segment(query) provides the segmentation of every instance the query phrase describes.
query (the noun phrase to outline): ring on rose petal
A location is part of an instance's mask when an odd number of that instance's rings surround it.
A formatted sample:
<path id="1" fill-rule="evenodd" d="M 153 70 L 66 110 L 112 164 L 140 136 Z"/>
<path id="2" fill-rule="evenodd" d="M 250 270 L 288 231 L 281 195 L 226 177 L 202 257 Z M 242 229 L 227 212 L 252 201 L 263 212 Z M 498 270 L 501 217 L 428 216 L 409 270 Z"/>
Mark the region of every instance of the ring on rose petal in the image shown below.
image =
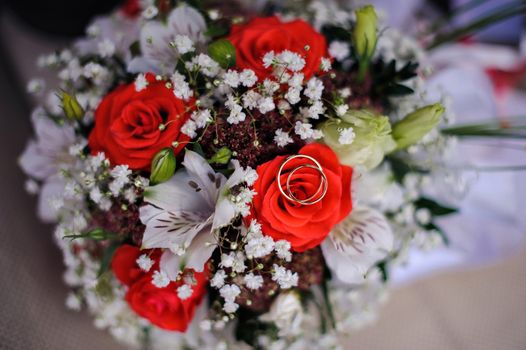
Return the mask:
<path id="1" fill-rule="evenodd" d="M 321 165 L 317 160 L 309 156 L 308 155 L 297 155 L 289 156 L 281 165 L 278 171 L 277 177 L 278 187 L 283 196 L 290 201 L 304 205 L 310 205 L 320 202 L 325 196 L 328 189 L 328 181 Z M 292 193 L 290 181 L 293 175 L 299 170 L 305 168 L 310 168 L 316 170 L 320 175 L 320 182 L 318 188 L 314 194 L 305 199 L 299 199 Z M 287 163 L 296 158 L 304 158 L 309 160 L 315 165 L 309 164 L 301 164 L 292 169 L 288 174 L 286 182 L 286 193 L 283 188 L 281 180 L 281 176 L 284 168 Z"/>

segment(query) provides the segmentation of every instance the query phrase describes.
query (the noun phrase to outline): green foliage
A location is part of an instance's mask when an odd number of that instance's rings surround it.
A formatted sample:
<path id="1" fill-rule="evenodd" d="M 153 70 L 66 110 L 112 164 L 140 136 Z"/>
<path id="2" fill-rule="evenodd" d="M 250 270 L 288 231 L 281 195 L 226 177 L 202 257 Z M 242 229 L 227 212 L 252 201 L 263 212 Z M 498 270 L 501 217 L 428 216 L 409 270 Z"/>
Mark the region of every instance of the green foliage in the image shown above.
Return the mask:
<path id="1" fill-rule="evenodd" d="M 121 245 L 121 241 L 113 241 L 105 250 L 101 261 L 98 273 L 98 277 L 100 277 L 108 271 L 114 254 L 117 248 Z"/>
<path id="2" fill-rule="evenodd" d="M 396 60 L 391 60 L 387 65 L 381 58 L 373 65 L 371 70 L 372 84 L 371 95 L 375 98 L 381 99 L 384 105 L 389 106 L 389 97 L 405 96 L 414 93 L 414 90 L 403 84 L 403 82 L 416 76 L 419 64 L 415 62 L 409 61 L 399 70 L 396 69 Z"/>
<path id="3" fill-rule="evenodd" d="M 442 216 L 452 214 L 458 212 L 458 208 L 455 208 L 447 206 L 429 198 L 422 197 L 415 201 L 415 206 L 420 209 L 420 208 L 424 208 L 429 210 L 433 216 Z"/>

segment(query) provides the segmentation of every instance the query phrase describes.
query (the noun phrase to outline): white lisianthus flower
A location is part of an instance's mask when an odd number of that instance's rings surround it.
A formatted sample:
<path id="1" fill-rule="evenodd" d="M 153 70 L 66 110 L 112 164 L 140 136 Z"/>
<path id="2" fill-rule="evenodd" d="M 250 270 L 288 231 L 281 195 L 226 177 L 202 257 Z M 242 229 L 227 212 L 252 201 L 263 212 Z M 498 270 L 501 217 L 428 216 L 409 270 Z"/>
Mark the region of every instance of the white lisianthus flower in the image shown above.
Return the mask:
<path id="1" fill-rule="evenodd" d="M 329 235 L 321 245 L 324 257 L 328 266 L 337 278 L 343 282 L 351 284 L 364 283 L 367 272 L 378 262 L 383 259 L 393 250 L 394 236 L 385 216 L 376 210 L 368 207 L 355 207 L 349 216 L 334 228 Z"/>
<path id="2" fill-rule="evenodd" d="M 298 295 L 294 292 L 280 293 L 273 303 L 268 313 L 264 314 L 260 317 L 261 320 L 267 322 L 271 322 L 275 324 L 279 330 L 279 336 L 283 337 L 299 335 L 301 331 L 301 326 L 304 316 L 303 309 Z"/>

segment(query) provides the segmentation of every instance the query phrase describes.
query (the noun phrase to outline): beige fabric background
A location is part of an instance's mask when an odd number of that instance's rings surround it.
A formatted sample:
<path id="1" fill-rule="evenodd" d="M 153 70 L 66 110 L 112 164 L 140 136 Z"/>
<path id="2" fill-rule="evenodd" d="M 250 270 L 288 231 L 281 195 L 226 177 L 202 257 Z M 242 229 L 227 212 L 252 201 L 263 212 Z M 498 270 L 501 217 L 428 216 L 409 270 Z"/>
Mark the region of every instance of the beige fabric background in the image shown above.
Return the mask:
<path id="1" fill-rule="evenodd" d="M 28 77 L 36 74 L 33 65 L 37 54 L 53 50 L 58 43 L 35 34 L 4 16 L 0 23 L 0 30 L 4 43 L 0 59 L 0 233 L 0 349 L 34 350 L 39 349 L 122 349 L 107 333 L 94 329 L 90 315 L 69 311 L 65 308 L 64 301 L 67 291 L 61 280 L 62 266 L 60 252 L 52 243 L 50 226 L 43 225 L 35 217 L 35 199 L 23 191 L 24 177 L 16 165 L 16 160 L 31 132 L 30 127 L 28 105 L 21 93 Z M 526 249 L 519 254 L 502 262 L 468 271 L 444 273 L 426 278 L 396 290 L 382 311 L 377 324 L 355 334 L 349 342 L 348 349 L 359 350 L 390 349 L 465 350 L 469 349 L 492 350 L 526 350 Z M 14 69 L 6 69 L 7 61 L 14 63 Z"/>

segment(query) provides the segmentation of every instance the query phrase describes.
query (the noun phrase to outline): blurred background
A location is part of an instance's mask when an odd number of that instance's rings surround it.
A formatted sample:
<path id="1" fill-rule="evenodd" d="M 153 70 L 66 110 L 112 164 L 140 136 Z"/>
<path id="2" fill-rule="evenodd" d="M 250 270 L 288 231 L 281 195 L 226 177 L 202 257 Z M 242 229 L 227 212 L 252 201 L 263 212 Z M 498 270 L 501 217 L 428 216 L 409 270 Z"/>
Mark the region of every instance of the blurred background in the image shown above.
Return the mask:
<path id="1" fill-rule="evenodd" d="M 462 201 L 463 212 L 442 222 L 452 241 L 451 246 L 428 253 L 409 252 L 409 264 L 393 272 L 393 292 L 381 311 L 377 323 L 353 334 L 347 347 L 354 350 L 367 349 L 490 349 L 517 350 L 526 349 L 526 249 L 523 239 L 526 235 L 526 150 L 524 143 L 466 142 L 459 148 L 470 164 L 491 169 L 487 171 L 468 170 L 471 190 Z M 61 280 L 62 258 L 52 242 L 52 227 L 41 224 L 36 217 L 36 199 L 24 192 L 24 177 L 16 162 L 32 132 L 29 118 L 32 102 L 26 93 L 26 84 L 36 76 L 53 82 L 53 77 L 36 68 L 36 57 L 67 45 L 84 30 L 94 16 L 107 12 L 119 5 L 118 0 L 86 0 L 77 2 L 58 0 L 5 0 L 0 3 L 0 256 L 0 349 L 122 349 L 106 332 L 95 329 L 90 315 L 67 310 L 64 305 L 67 289 Z M 446 90 L 452 96 L 451 106 L 461 122 L 511 117 L 526 117 L 526 28 L 524 16 L 516 16 L 455 44 L 442 46 L 432 51 L 426 59 L 438 68 L 429 81 L 430 91 Z M 485 11 L 505 4 L 507 0 L 482 1 L 476 10 L 453 16 L 454 10 L 474 0 L 427 1 L 421 0 L 377 0 L 373 2 L 388 25 L 407 33 L 416 33 L 421 18 L 450 18 L 448 26 L 460 26 L 471 21 Z M 516 166 L 523 170 L 494 171 L 496 167 Z M 264 1 L 246 1 L 250 6 L 261 6 Z"/>

